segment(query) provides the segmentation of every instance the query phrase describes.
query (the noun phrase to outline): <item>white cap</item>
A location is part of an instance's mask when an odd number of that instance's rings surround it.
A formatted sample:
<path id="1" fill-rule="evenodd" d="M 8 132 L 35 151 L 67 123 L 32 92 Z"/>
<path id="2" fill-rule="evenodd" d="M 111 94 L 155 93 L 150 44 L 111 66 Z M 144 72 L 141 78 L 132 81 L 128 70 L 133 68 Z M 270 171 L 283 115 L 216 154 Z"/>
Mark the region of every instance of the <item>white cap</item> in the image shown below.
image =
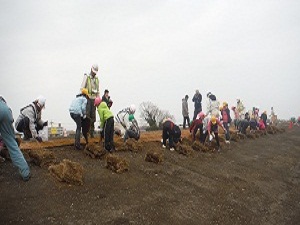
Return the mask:
<path id="1" fill-rule="evenodd" d="M 45 106 L 46 98 L 44 96 L 40 95 L 37 97 L 37 102 L 40 106 L 41 108 L 45 108 Z"/>
<path id="2" fill-rule="evenodd" d="M 136 110 L 136 108 L 134 104 L 132 104 L 131 106 L 130 104 L 129 110 L 131 114 L 134 114 Z"/>
<path id="3" fill-rule="evenodd" d="M 97 74 L 98 70 L 98 65 L 97 64 L 93 64 L 91 69 L 93 73 Z"/>

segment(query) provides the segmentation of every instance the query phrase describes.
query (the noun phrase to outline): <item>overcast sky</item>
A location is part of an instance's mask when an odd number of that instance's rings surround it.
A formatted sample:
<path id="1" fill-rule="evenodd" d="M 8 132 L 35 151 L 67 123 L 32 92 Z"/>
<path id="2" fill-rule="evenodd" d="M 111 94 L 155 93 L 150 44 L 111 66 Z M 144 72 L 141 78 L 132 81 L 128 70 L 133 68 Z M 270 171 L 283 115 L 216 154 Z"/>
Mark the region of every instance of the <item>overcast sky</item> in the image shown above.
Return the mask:
<path id="1" fill-rule="evenodd" d="M 47 98 L 46 107 L 43 113 L 43 118 L 50 121 L 57 122 L 68 128 L 75 128 L 75 124 L 70 117 L 68 110 L 71 101 L 79 91 L 84 73 L 89 72 L 92 64 L 98 63 L 101 96 L 105 88 L 109 90 L 113 102 L 112 110 L 115 114 L 121 109 L 133 103 L 138 106 L 144 101 L 151 101 L 163 110 L 167 110 L 176 117 L 176 123 L 182 123 L 181 100 L 187 93 L 190 97 L 189 101 L 190 117 L 192 117 L 193 107 L 191 99 L 197 88 L 202 93 L 204 110 L 207 102 L 206 93 L 210 91 L 215 94 L 220 102 L 227 101 L 230 106 L 236 104 L 236 98 L 240 98 L 248 109 L 256 106 L 269 113 L 272 105 L 279 118 L 287 119 L 292 116 L 300 116 L 300 75 L 300 1 L 278 0 L 261 0 L 179 1 L 120 0 L 94 1 L 27 1 L 1 0 L 0 15 L 0 74 L 1 78 L 0 93 L 8 102 L 16 120 L 20 109 L 41 94 Z"/>

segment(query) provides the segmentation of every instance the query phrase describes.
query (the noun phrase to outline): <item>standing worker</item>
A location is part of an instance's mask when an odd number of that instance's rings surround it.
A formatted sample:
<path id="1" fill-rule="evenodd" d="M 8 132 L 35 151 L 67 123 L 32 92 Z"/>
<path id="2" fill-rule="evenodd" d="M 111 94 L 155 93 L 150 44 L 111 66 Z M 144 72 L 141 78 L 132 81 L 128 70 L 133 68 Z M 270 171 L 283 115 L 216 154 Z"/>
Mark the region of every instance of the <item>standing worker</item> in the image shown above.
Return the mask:
<path id="1" fill-rule="evenodd" d="M 28 181 L 30 178 L 30 170 L 28 165 L 22 153 L 19 148 L 17 143 L 15 139 L 15 135 L 12 123 L 13 123 L 13 118 L 11 109 L 7 106 L 6 102 L 0 95 L 0 132 L 3 140 L 8 149 L 11 159 L 14 165 L 19 168 L 19 173 L 20 173 L 24 181 Z"/>
<path id="2" fill-rule="evenodd" d="M 196 90 L 195 95 L 194 95 L 192 100 L 194 103 L 194 113 L 193 120 L 195 120 L 199 112 L 200 113 L 202 110 L 202 96 L 199 91 L 200 90 Z"/>
<path id="3" fill-rule="evenodd" d="M 227 102 L 223 102 L 223 106 L 221 112 L 222 119 L 224 128 L 226 129 L 225 139 L 226 139 L 225 141 L 228 145 L 230 142 L 230 134 L 229 130 L 230 124 L 232 120 L 230 115 L 230 111 L 228 107 L 228 103 Z"/>
<path id="4" fill-rule="evenodd" d="M 98 72 L 98 66 L 99 65 L 95 64 L 91 67 L 91 70 L 89 74 L 84 74 L 84 77 L 81 86 L 81 90 L 85 87 L 88 91 L 89 98 L 87 102 L 86 114 L 89 119 L 90 117 L 90 137 L 92 138 L 94 137 L 94 133 L 95 127 L 94 129 L 94 124 L 96 120 L 96 108 L 94 105 L 95 98 L 99 96 L 99 81 L 97 76 L 96 75 Z"/>
<path id="5" fill-rule="evenodd" d="M 190 121 L 189 114 L 188 105 L 188 101 L 187 103 L 189 96 L 187 95 L 184 96 L 186 97 L 182 99 L 182 107 L 183 123 L 183 129 L 187 128 L 186 127 L 186 121 L 188 125 L 189 128 L 190 126 Z"/>

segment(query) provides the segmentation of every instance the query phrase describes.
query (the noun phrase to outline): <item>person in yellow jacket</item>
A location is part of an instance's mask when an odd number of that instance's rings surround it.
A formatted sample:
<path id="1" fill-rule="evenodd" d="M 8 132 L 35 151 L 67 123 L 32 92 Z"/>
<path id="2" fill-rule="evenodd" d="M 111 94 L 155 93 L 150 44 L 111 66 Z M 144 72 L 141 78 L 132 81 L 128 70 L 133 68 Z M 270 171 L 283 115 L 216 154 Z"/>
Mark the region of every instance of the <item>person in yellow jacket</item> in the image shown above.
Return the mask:
<path id="1" fill-rule="evenodd" d="M 88 92 L 89 98 L 87 102 L 86 113 L 87 117 L 90 118 L 90 137 L 93 138 L 94 136 L 94 124 L 96 120 L 96 109 L 94 103 L 95 99 L 99 96 L 99 81 L 97 76 L 96 76 L 98 72 L 98 66 L 99 65 L 95 64 L 93 66 L 92 64 L 91 70 L 89 74 L 84 74 L 84 77 L 81 86 L 81 90 L 85 88 L 89 91 Z"/>
<path id="2" fill-rule="evenodd" d="M 114 118 L 113 114 L 109 108 L 108 107 L 106 102 L 102 101 L 100 104 L 96 105 L 100 119 L 100 132 L 103 132 L 104 136 L 104 148 L 109 152 L 115 151 L 114 150 L 114 140 L 113 142 L 114 134 Z"/>

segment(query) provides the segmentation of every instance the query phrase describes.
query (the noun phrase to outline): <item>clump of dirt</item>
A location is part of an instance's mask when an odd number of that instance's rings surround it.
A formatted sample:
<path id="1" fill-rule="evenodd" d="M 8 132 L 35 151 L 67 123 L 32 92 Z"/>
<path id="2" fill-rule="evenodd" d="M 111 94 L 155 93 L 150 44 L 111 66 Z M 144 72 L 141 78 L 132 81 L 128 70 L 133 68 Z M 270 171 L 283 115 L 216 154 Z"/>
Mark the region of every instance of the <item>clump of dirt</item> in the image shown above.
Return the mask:
<path id="1" fill-rule="evenodd" d="M 134 139 L 132 138 L 130 139 L 128 139 L 125 143 L 126 148 L 130 151 L 137 152 L 143 151 L 142 150 L 142 144 Z"/>
<path id="2" fill-rule="evenodd" d="M 254 133 L 248 133 L 247 132 L 246 137 L 251 139 L 255 139 L 256 137 Z"/>
<path id="3" fill-rule="evenodd" d="M 162 152 L 160 151 L 161 152 L 157 151 L 150 151 L 148 152 L 147 152 L 145 157 L 145 161 L 149 162 L 153 162 L 158 164 L 159 163 L 163 162 L 164 158 L 164 156 Z"/>
<path id="4" fill-rule="evenodd" d="M 105 156 L 107 152 L 106 151 L 102 146 L 102 145 L 94 143 L 89 143 L 89 145 L 88 143 L 84 149 L 84 153 L 92 158 L 98 158 L 103 159 Z"/>
<path id="5" fill-rule="evenodd" d="M 117 173 L 121 173 L 129 170 L 129 163 L 126 159 L 116 155 L 110 154 L 108 154 L 106 158 L 106 168 L 107 168 Z"/>
<path id="6" fill-rule="evenodd" d="M 245 139 L 246 137 L 246 135 L 241 133 L 236 134 L 238 135 L 239 139 Z"/>
<path id="7" fill-rule="evenodd" d="M 83 167 L 80 163 L 69 161 L 71 160 L 65 159 L 63 161 L 56 165 L 53 165 L 49 166 L 48 171 L 49 169 L 50 174 L 60 181 L 76 185 L 83 185 Z"/>
<path id="8" fill-rule="evenodd" d="M 41 149 L 37 149 L 35 150 L 31 150 L 27 151 L 29 157 L 31 162 L 32 162 L 36 165 L 41 167 L 46 166 L 50 166 L 48 165 L 52 164 L 56 162 L 56 159 L 54 153 L 48 150 Z"/>
<path id="9" fill-rule="evenodd" d="M 193 148 L 188 145 L 182 144 L 178 144 L 176 147 L 176 149 L 179 153 L 187 156 L 192 154 Z"/>
<path id="10" fill-rule="evenodd" d="M 193 142 L 192 146 L 191 146 L 193 150 L 198 151 L 204 152 L 208 152 L 209 150 L 210 149 L 206 146 L 200 143 L 195 141 L 196 142 Z"/>
<path id="11" fill-rule="evenodd" d="M 191 146 L 193 142 L 189 139 L 185 137 L 183 137 L 181 141 L 181 144 L 186 145 L 187 145 Z"/>
<path id="12" fill-rule="evenodd" d="M 231 141 L 238 142 L 239 140 L 239 135 L 238 137 L 237 133 L 231 133 L 230 138 Z"/>

